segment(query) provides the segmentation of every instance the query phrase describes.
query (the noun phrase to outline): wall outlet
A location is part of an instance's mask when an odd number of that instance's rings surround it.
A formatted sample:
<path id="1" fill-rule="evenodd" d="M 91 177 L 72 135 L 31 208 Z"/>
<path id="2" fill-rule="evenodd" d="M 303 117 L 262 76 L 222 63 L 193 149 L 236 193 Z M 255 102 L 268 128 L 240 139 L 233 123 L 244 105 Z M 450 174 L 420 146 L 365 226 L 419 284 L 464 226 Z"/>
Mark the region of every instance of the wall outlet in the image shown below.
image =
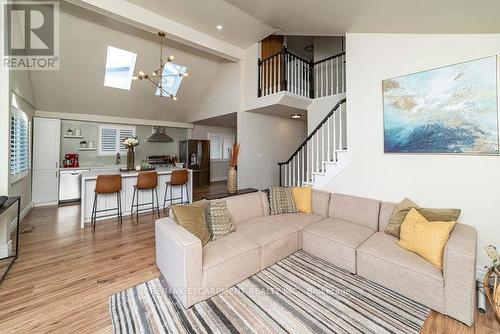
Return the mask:
<path id="1" fill-rule="evenodd" d="M 257 157 L 258 159 L 262 159 L 263 157 L 263 153 L 259 152 L 258 154 L 257 152 Z"/>

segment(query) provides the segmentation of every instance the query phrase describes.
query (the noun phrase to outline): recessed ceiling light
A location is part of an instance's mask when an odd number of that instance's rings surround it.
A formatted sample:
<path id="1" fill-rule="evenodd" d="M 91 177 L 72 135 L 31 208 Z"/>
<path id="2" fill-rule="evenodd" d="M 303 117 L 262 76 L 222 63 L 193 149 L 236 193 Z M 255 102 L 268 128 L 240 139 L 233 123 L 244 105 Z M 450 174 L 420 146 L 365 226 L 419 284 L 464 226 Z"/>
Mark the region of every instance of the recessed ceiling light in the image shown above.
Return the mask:
<path id="1" fill-rule="evenodd" d="M 223 26 L 222 28 L 222 25 L 218 25 L 216 26 L 217 30 L 222 30 Z"/>
<path id="2" fill-rule="evenodd" d="M 302 118 L 302 115 L 298 114 L 295 114 L 291 115 L 291 118 L 294 119 L 298 119 Z"/>

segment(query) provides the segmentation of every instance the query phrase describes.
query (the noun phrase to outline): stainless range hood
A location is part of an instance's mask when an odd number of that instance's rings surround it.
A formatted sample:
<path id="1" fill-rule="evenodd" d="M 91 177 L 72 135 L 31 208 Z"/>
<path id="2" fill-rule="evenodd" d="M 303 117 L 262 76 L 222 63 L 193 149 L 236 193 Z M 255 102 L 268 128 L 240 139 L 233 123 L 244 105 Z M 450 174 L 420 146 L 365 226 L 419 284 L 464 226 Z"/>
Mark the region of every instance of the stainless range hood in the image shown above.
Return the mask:
<path id="1" fill-rule="evenodd" d="M 148 137 L 147 141 L 150 142 L 173 142 L 173 139 L 165 133 L 167 127 L 163 126 L 153 126 L 153 133 L 152 135 Z"/>

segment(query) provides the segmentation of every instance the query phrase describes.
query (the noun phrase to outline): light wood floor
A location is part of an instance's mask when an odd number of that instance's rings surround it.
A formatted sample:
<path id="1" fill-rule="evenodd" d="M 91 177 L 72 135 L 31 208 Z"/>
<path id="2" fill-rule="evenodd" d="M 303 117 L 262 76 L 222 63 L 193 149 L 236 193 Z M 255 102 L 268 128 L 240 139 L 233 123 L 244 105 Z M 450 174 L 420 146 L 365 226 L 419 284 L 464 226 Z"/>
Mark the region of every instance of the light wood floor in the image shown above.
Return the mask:
<path id="1" fill-rule="evenodd" d="M 26 232 L 21 234 L 19 258 L 0 287 L 0 333 L 107 333 L 111 332 L 111 324 L 108 312 L 108 299 L 113 293 L 159 276 L 159 272 L 155 265 L 154 218 L 151 214 L 140 215 L 139 224 L 125 218 L 121 229 L 115 220 L 106 221 L 98 225 L 95 233 L 88 227 L 81 231 L 79 225 L 79 205 L 72 206 L 40 208 L 34 209 L 29 213 L 23 222 L 22 227 Z M 426 322 L 423 333 L 500 333 L 500 326 L 494 319 L 493 314 L 479 315 L 476 326 L 470 328 L 450 318 L 433 312 Z M 217 184 L 195 193 L 195 199 L 201 197 L 204 191 L 220 191 L 224 185 Z"/>

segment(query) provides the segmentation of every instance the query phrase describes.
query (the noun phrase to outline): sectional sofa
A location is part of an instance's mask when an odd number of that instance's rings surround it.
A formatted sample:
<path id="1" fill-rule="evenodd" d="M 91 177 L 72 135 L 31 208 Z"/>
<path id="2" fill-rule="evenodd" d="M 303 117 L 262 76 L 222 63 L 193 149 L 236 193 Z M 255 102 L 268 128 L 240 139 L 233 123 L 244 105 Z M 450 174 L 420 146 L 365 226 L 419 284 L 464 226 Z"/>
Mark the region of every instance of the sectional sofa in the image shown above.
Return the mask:
<path id="1" fill-rule="evenodd" d="M 314 190 L 312 197 L 312 214 L 301 213 L 269 215 L 269 205 L 266 193 L 260 192 L 228 198 L 226 202 L 233 221 L 236 225 L 236 231 L 203 247 L 199 239 L 177 224 L 169 217 L 157 220 L 155 225 L 156 241 L 156 264 L 182 304 L 187 308 L 222 291 L 301 249 L 344 269 L 361 276 L 469 325 L 474 323 L 475 311 L 476 229 L 461 223 L 456 225 L 445 248 L 443 270 L 439 269 L 419 256 L 396 245 L 397 238 L 382 232 L 388 222 L 395 205 L 376 200 Z"/>

